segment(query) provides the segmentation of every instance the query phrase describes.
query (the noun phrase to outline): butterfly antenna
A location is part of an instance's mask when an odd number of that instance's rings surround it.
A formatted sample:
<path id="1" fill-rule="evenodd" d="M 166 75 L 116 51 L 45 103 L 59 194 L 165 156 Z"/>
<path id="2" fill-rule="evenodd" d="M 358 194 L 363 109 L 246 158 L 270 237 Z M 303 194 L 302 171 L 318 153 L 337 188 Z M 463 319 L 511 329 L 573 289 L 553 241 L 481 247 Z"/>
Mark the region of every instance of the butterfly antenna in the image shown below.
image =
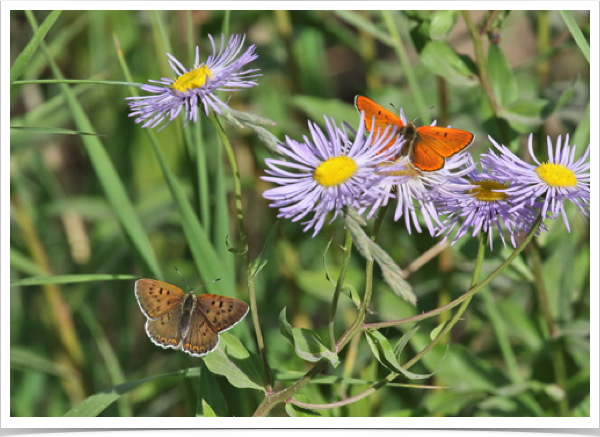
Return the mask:
<path id="1" fill-rule="evenodd" d="M 428 110 L 425 111 L 420 114 L 413 120 L 412 121 L 413 124 L 414 122 L 415 121 L 421 116 L 425 113 L 432 110 L 434 107 L 435 106 L 431 106 Z"/>
<path id="2" fill-rule="evenodd" d="M 218 278 L 206 284 L 203 284 L 199 286 L 193 290 L 191 291 L 195 291 L 207 285 L 209 285 L 216 282 L 220 280 L 222 278 Z"/>
<path id="3" fill-rule="evenodd" d="M 191 290 L 185 279 L 181 273 L 177 268 L 176 266 L 173 266 L 174 268 L 181 277 L 183 281 L 188 289 L 188 290 L 192 291 Z"/>

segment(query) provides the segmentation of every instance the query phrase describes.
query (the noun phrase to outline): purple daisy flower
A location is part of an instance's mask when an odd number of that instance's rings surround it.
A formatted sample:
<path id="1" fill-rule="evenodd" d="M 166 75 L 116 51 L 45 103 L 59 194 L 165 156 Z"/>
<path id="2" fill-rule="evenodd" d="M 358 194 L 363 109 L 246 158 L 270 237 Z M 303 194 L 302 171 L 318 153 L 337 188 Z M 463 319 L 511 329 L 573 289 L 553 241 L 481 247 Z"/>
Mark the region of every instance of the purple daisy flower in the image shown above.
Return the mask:
<path id="1" fill-rule="evenodd" d="M 492 143 L 500 153 L 499 157 L 493 152 L 482 156 L 482 161 L 486 161 L 494 174 L 509 180 L 517 180 L 518 184 L 507 191 L 515 200 L 515 206 L 511 211 L 512 213 L 527 204 L 531 205 L 539 200 L 543 200 L 541 211 L 543 220 L 547 215 L 554 220 L 560 213 L 567 228 L 570 232 L 568 220 L 563 207 L 563 200 L 569 200 L 575 205 L 580 216 L 585 221 L 585 216 L 589 217 L 590 183 L 590 162 L 585 162 L 589 155 L 590 146 L 577 161 L 575 157 L 576 145 L 568 146 L 569 136 L 565 138 L 564 146 L 561 150 L 561 136 L 558 136 L 554 153 L 551 138 L 547 136 L 548 152 L 549 158 L 547 162 L 540 163 L 534 155 L 532 144 L 533 133 L 529 137 L 528 148 L 535 165 L 530 164 L 523 161 L 503 145 L 499 145 L 492 138 L 488 137 Z"/>
<path id="2" fill-rule="evenodd" d="M 516 237 L 520 232 L 529 232 L 539 213 L 537 209 L 541 204 L 526 205 L 513 212 L 517 199 L 510 192 L 510 182 L 501 178 L 496 178 L 490 174 L 484 162 L 481 163 L 482 172 L 478 172 L 471 158 L 466 177 L 455 178 L 439 190 L 440 196 L 436 201 L 439 213 L 450 215 L 444 222 L 444 226 L 438 230 L 437 235 L 445 233 L 444 242 L 461 220 L 462 222 L 451 244 L 455 244 L 472 227 L 472 236 L 476 236 L 480 229 L 488 234 L 490 249 L 493 249 L 493 228 L 496 227 L 505 247 L 504 228 L 508 231 L 513 248 L 517 246 Z M 540 229 L 546 230 L 542 223 Z"/>
<path id="3" fill-rule="evenodd" d="M 262 75 L 257 73 L 258 69 L 241 71 L 244 66 L 259 57 L 254 53 L 255 45 L 250 46 L 244 53 L 238 56 L 245 39 L 245 35 L 232 35 L 226 47 L 224 36 L 222 34 L 221 49 L 217 52 L 212 36 L 208 35 L 212 45 L 213 52 L 204 63 L 200 63 L 199 54 L 199 47 L 196 47 L 196 55 L 194 68 L 188 70 L 174 57 L 168 53 L 169 64 L 178 75 L 177 79 L 163 78 L 159 81 L 148 80 L 159 85 L 143 85 L 141 89 L 155 94 L 150 96 L 126 98 L 133 101 L 128 103 L 132 111 L 128 116 L 136 118 L 135 123 L 143 123 L 142 127 L 156 127 L 167 117 L 167 121 L 159 130 L 175 119 L 182 109 L 185 109 L 185 125 L 189 119 L 197 123 L 198 115 L 198 108 L 201 102 L 208 117 L 210 108 L 221 115 L 220 107 L 228 107 L 225 103 L 214 95 L 214 91 L 235 91 L 256 86 L 256 82 L 248 80 Z"/>
<path id="4" fill-rule="evenodd" d="M 345 206 L 363 209 L 384 197 L 393 196 L 379 186 L 388 179 L 392 184 L 402 177 L 387 174 L 396 170 L 396 166 L 391 164 L 390 157 L 398 153 L 404 143 L 399 139 L 388 149 L 382 153 L 390 139 L 395 135 L 395 130 L 387 129 L 382 133 L 365 135 L 364 113 L 361 113 L 360 123 L 354 142 L 349 140 L 345 127 L 341 130 L 336 126 L 335 120 L 325 117 L 326 135 L 319 129 L 318 125 L 309 121 L 309 128 L 312 140 L 304 136 L 304 142 L 298 142 L 286 136 L 286 144 L 279 145 L 279 150 L 290 160 L 270 159 L 265 160 L 268 175 L 260 178 L 281 185 L 263 192 L 264 197 L 273 201 L 270 206 L 281 209 L 278 216 L 298 221 L 313 211 L 314 216 L 304 224 L 304 231 L 314 228 L 313 238 L 322 227 L 328 213 L 334 211 L 333 221 Z M 381 172 L 381 166 L 385 166 L 385 171 Z"/>

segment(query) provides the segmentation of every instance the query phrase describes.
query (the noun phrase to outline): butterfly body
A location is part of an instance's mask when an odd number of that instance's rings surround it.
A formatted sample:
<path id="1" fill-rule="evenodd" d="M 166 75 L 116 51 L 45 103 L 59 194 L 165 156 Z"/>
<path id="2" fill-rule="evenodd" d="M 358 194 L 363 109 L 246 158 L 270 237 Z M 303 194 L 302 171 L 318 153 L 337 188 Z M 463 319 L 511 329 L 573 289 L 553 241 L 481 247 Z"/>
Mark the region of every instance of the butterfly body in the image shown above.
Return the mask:
<path id="1" fill-rule="evenodd" d="M 171 348 L 184 351 L 193 356 L 201 357 L 214 350 L 219 345 L 219 333 L 232 328 L 244 318 L 249 309 L 248 305 L 240 300 L 213 294 L 201 294 L 197 296 L 191 291 L 185 295 L 179 288 L 170 284 L 151 279 L 140 279 L 135 284 L 135 295 L 142 311 L 147 318 L 146 327 L 146 332 L 153 343 L 164 348 Z"/>
<path id="2" fill-rule="evenodd" d="M 404 123 L 400 117 L 369 99 L 363 96 L 355 96 L 355 105 L 359 113 L 364 110 L 365 116 L 365 122 L 367 130 L 378 129 L 382 132 L 389 126 L 398 127 L 397 135 L 401 136 L 406 141 L 399 154 L 398 158 L 408 156 L 413 166 L 422 171 L 431 172 L 439 170 L 444 167 L 446 159 L 471 145 L 474 139 L 474 134 L 459 129 L 430 126 L 417 127 L 411 122 Z M 393 138 L 384 150 L 390 147 L 397 140 Z"/>

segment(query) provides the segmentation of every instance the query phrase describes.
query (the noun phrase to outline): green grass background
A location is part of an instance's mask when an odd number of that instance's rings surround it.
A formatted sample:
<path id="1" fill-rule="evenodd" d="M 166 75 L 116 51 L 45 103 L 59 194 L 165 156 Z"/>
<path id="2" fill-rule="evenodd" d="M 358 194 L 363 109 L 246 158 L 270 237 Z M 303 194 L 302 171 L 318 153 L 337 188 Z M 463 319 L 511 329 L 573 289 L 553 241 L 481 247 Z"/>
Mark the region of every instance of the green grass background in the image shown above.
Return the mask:
<path id="1" fill-rule="evenodd" d="M 132 291 L 135 278 L 151 277 L 184 287 L 172 266 L 176 265 L 192 287 L 220 278 L 208 291 L 248 300 L 242 265 L 226 247 L 238 243 L 234 217 L 233 181 L 214 128 L 206 118 L 184 130 L 181 118 L 151 136 L 129 117 L 125 98 L 134 94 L 129 86 L 109 84 L 15 84 L 11 88 L 11 125 L 46 129 L 11 129 L 10 154 L 11 187 L 10 286 L 11 416 L 61 416 L 91 395 L 121 383 L 146 379 L 99 414 L 103 416 L 192 416 L 198 413 L 199 359 L 153 346 L 144 332 L 144 320 Z M 172 76 L 165 51 L 188 66 L 196 43 L 204 59 L 209 53 L 208 32 L 219 41 L 221 32 L 244 33 L 260 57 L 249 66 L 262 69 L 257 87 L 230 95 L 230 107 L 272 119 L 278 125 L 266 128 L 281 140 L 308 134 L 307 118 L 323 125 L 323 113 L 356 126 L 358 116 L 352 105 L 355 94 L 365 94 L 386 107 L 390 102 L 423 125 L 433 120 L 475 133 L 474 158 L 489 148 L 488 133 L 526 158 L 526 136 L 533 131 L 538 159 L 546 156 L 545 135 L 569 134 L 580 155 L 589 142 L 589 15 L 583 12 L 511 11 L 499 25 L 500 44 L 494 45 L 482 35 L 484 59 L 498 109 L 494 112 L 478 79 L 474 46 L 459 11 L 357 11 L 64 11 L 60 13 L 11 11 L 11 81 L 61 78 L 128 82 L 118 55 L 117 42 L 134 83 Z M 557 416 L 590 416 L 589 310 L 589 228 L 569 206 L 570 234 L 561 221 L 547 221 L 549 232 L 539 238 L 542 275 L 564 358 L 566 408 L 554 374 L 550 339 L 538 296 L 531 252 L 527 251 L 501 276 L 475 298 L 448 340 L 450 350 L 436 376 L 421 383 L 451 388 L 432 390 L 390 385 L 350 406 L 318 412 L 327 416 Z M 335 239 L 327 255 L 329 270 L 336 274 L 342 259 L 343 232 L 340 222 L 324 228 L 315 239 L 303 233 L 299 224 L 281 220 L 271 258 L 256 280 L 259 313 L 269 359 L 280 388 L 309 369 L 279 332 L 278 315 L 285 306 L 292 326 L 311 328 L 327 339 L 328 308 L 334 288 L 325 277 L 322 260 L 328 240 Z M 434 309 L 468 290 L 477 244 L 475 239 L 465 239 L 415 272 L 409 278 L 419 301 L 415 309 L 394 295 L 376 272 L 371 322 L 393 320 Z M 265 158 L 273 156 L 251 129 L 225 125 L 240 167 L 246 228 L 251 258 L 257 258 L 277 217 L 261 194 L 271 186 L 262 180 Z M 341 354 L 342 365 L 325 373 L 364 381 L 356 384 L 314 383 L 302 390 L 296 399 L 314 403 L 330 402 L 361 392 L 388 373 L 374 358 L 363 336 Z M 410 234 L 389 213 L 381 231 L 381 244 L 403 268 L 438 242 L 427 234 Z M 223 376 L 206 376 L 215 393 L 221 391 L 229 415 L 250 416 L 262 399 L 262 391 L 235 388 Z M 404 363 L 428 344 L 430 331 L 450 316 L 424 321 L 401 357 Z M 447 348 L 441 343 L 411 370 L 427 374 L 436 368 Z M 231 331 L 251 352 L 257 349 L 250 316 Z M 510 254 L 496 238 L 493 252 L 487 252 L 482 274 L 489 273 Z M 342 295 L 336 327 L 338 337 L 355 316 L 351 300 Z M 347 278 L 361 292 L 364 283 L 364 260 L 354 253 Z M 394 343 L 411 326 L 381 330 Z M 477 29 L 482 28 L 490 13 L 470 12 Z M 52 127 L 99 135 L 82 135 L 52 132 Z M 42 28 L 33 41 L 32 15 Z M 287 413 L 281 405 L 270 414 L 283 417 Z M 28 277 L 61 276 L 33 281 Z M 192 368 L 186 375 L 172 373 Z"/>

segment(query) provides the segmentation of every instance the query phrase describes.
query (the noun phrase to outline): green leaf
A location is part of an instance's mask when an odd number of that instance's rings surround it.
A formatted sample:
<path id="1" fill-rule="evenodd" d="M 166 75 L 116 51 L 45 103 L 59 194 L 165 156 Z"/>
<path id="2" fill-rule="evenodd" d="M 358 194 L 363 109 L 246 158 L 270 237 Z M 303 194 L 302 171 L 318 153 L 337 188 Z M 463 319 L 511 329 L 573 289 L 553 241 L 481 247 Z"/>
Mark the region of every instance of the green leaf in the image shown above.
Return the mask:
<path id="1" fill-rule="evenodd" d="M 10 128 L 14 130 L 18 130 L 27 132 L 44 133 L 57 134 L 80 135 L 86 135 L 99 136 L 104 137 L 104 135 L 93 133 L 82 132 L 78 131 L 60 128 L 48 127 L 23 126 L 11 126 Z"/>
<path id="2" fill-rule="evenodd" d="M 520 133 L 529 133 L 543 123 L 543 114 L 546 113 L 549 103 L 547 99 L 533 99 L 529 100 L 519 100 L 499 109 L 498 116 L 506 120 L 513 129 Z"/>
<path id="3" fill-rule="evenodd" d="M 252 277 L 256 277 L 256 276 L 262 269 L 267 263 L 272 251 L 273 245 L 277 231 L 278 223 L 277 220 L 273 226 L 272 226 L 266 239 L 265 243 L 261 252 L 258 256 L 253 263 L 252 268 Z"/>
<path id="4" fill-rule="evenodd" d="M 460 56 L 447 43 L 440 41 L 431 41 L 426 44 L 421 53 L 421 60 L 424 66 L 433 73 L 443 77 L 451 84 L 468 87 L 477 85 L 478 81 L 474 77 L 474 73 Z"/>
<path id="5" fill-rule="evenodd" d="M 325 346 L 317 333 L 311 330 L 303 328 L 292 328 L 292 331 L 296 354 L 305 360 L 311 362 L 319 362 L 322 358 L 327 359 L 335 368 L 339 364 L 339 360 L 336 354 L 330 350 Z"/>
<path id="6" fill-rule="evenodd" d="M 196 417 L 219 417 L 210 406 L 203 398 L 201 401 L 201 409 L 198 413 L 197 411 Z"/>
<path id="7" fill-rule="evenodd" d="M 588 102 L 587 108 L 581 119 L 571 140 L 571 145 L 576 145 L 581 149 L 585 150 L 590 143 L 590 103 Z"/>
<path id="8" fill-rule="evenodd" d="M 434 375 L 439 367 L 442 363 L 443 359 L 439 364 L 435 371 L 429 374 L 415 374 L 403 368 L 399 363 L 396 357 L 394 350 L 391 346 L 386 338 L 378 331 L 365 331 L 367 340 L 374 355 L 380 363 L 393 372 L 402 374 L 409 379 L 426 379 Z"/>
<path id="9" fill-rule="evenodd" d="M 352 105 L 336 99 L 326 99 L 318 97 L 306 96 L 294 96 L 292 99 L 292 105 L 301 110 L 313 121 L 322 127 L 325 126 L 324 121 L 324 115 L 333 116 L 337 122 L 346 121 L 352 125 L 358 122 L 360 117 L 355 107 Z"/>
<path id="10" fill-rule="evenodd" d="M 344 283 L 341 290 L 342 293 L 350 298 L 357 308 L 359 308 L 361 303 L 361 301 L 360 297 L 358 293 L 353 285 L 348 283 Z"/>
<path id="11" fill-rule="evenodd" d="M 115 401 L 128 392 L 148 382 L 159 379 L 182 377 L 190 378 L 200 376 L 199 368 L 191 368 L 176 372 L 158 375 L 143 379 L 131 381 L 109 388 L 90 396 L 80 403 L 69 410 L 63 417 L 95 417 L 99 414 Z"/>
<path id="12" fill-rule="evenodd" d="M 283 336 L 294 346 L 294 340 L 293 335 L 292 328 L 288 321 L 287 322 L 286 313 L 286 308 L 284 307 L 280 313 L 279 319 L 280 331 Z"/>
<path id="13" fill-rule="evenodd" d="M 213 373 L 225 376 L 232 385 L 239 388 L 250 388 L 265 391 L 264 385 L 262 360 L 256 355 L 247 350 L 237 338 L 229 333 L 225 332 L 220 335 L 220 344 L 216 351 L 210 353 L 203 358 L 204 361 L 209 370 Z"/>
<path id="14" fill-rule="evenodd" d="M 10 250 L 10 266 L 15 269 L 27 274 L 34 275 L 43 276 L 45 273 L 43 269 L 34 261 L 13 247 L 11 245 Z"/>
<path id="15" fill-rule="evenodd" d="M 314 410 L 306 409 L 290 403 L 286 403 L 285 407 L 285 411 L 287 412 L 290 417 L 323 417 L 321 414 Z"/>
<path id="16" fill-rule="evenodd" d="M 589 44 L 585 38 L 573 15 L 572 11 L 562 10 L 560 13 L 568 28 L 576 42 L 589 64 L 590 60 L 590 48 Z"/>
<path id="17" fill-rule="evenodd" d="M 382 271 L 383 277 L 394 293 L 414 305 L 416 305 L 416 298 L 409 283 L 405 280 L 402 271 L 388 254 L 382 248 L 369 238 L 356 221 L 346 214 L 344 218 L 347 227 L 352 235 L 354 244 L 362 255 L 368 260 L 375 260 L 378 264 Z"/>
<path id="18" fill-rule="evenodd" d="M 518 85 L 512 70 L 503 53 L 497 44 L 490 44 L 488 52 L 487 68 L 494 95 L 498 104 L 504 106 L 512 103 L 518 99 Z"/>
<path id="19" fill-rule="evenodd" d="M 324 250 L 323 257 L 323 266 L 326 278 L 330 282 L 335 286 L 337 282 L 333 279 L 329 273 L 327 265 L 327 254 L 330 246 L 334 238 L 334 236 L 332 236 L 329 240 Z"/>
<path id="20" fill-rule="evenodd" d="M 445 321 L 432 330 L 430 334 L 430 337 L 432 341 L 436 339 L 439 334 L 445 326 L 447 322 Z"/>
<path id="21" fill-rule="evenodd" d="M 59 363 L 56 363 L 28 350 L 14 347 L 10 347 L 10 367 L 12 370 L 19 369 L 17 370 L 29 369 L 66 379 L 78 377 L 77 371 L 73 368 Z"/>
<path id="22" fill-rule="evenodd" d="M 10 286 L 29 286 L 51 284 L 59 284 L 72 283 L 91 282 L 113 280 L 130 280 L 138 278 L 134 275 L 114 274 L 82 274 L 80 275 L 63 275 L 47 276 L 33 277 L 16 280 L 11 281 Z"/>
<path id="23" fill-rule="evenodd" d="M 33 55 L 51 27 L 62 11 L 52 11 L 47 17 L 39 28 L 35 30 L 33 37 L 16 59 L 13 65 L 10 69 L 10 84 L 12 85 L 18 76 L 19 77 L 31 59 Z"/>
<path id="24" fill-rule="evenodd" d="M 196 416 L 211 417 L 225 417 L 229 416 L 227 404 L 219 386 L 213 374 L 208 370 L 206 366 L 201 366 L 200 371 L 197 409 Z"/>
<path id="25" fill-rule="evenodd" d="M 346 10 L 338 10 L 333 13 L 350 24 L 355 26 L 362 31 L 372 36 L 384 44 L 392 47 L 389 34 L 384 30 L 375 25 L 374 23 L 357 12 Z"/>
<path id="26" fill-rule="evenodd" d="M 458 11 L 445 10 L 441 10 L 435 12 L 432 17 L 430 25 L 429 34 L 432 40 L 439 40 L 443 39 L 447 36 L 454 26 L 457 20 L 458 15 Z"/>
<path id="27" fill-rule="evenodd" d="M 416 325 L 410 330 L 405 333 L 399 340 L 394 348 L 394 352 L 395 356 L 399 359 L 400 355 L 404 348 L 408 343 L 408 342 L 412 336 L 416 333 L 419 328 L 419 325 Z"/>

